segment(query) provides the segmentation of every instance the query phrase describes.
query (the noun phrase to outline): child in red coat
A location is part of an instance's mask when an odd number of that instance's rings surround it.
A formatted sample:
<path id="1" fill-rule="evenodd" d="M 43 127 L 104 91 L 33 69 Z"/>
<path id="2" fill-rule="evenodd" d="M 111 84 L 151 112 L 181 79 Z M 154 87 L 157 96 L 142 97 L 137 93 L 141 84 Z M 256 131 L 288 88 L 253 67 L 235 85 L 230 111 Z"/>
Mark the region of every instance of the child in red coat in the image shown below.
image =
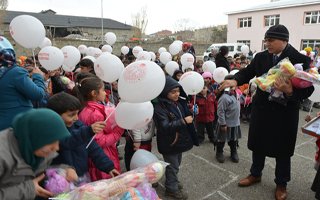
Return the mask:
<path id="1" fill-rule="evenodd" d="M 196 103 L 198 107 L 198 112 L 196 116 L 196 126 L 198 135 L 199 143 L 203 143 L 205 138 L 204 133 L 205 135 L 205 129 L 207 133 L 209 139 L 213 144 L 213 137 L 214 125 L 216 106 L 215 95 L 211 92 L 209 91 L 207 86 L 205 85 L 200 93 L 197 94 L 196 99 Z"/>

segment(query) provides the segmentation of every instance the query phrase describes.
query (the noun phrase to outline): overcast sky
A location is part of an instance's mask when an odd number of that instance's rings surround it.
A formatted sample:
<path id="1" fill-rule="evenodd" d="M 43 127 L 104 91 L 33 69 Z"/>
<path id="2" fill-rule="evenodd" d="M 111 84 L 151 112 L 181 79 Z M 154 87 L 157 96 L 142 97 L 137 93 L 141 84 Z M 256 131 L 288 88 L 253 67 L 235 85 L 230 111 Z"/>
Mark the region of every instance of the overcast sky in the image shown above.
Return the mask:
<path id="1" fill-rule="evenodd" d="M 216 1 L 212 0 L 196 0 L 192 1 L 180 0 L 109 0 L 103 0 L 103 17 L 112 19 L 127 24 L 132 25 L 132 16 L 141 11 L 141 9 L 145 7 L 147 12 L 148 24 L 146 29 L 146 33 L 149 34 L 162 30 L 168 29 L 166 30 L 176 31 L 181 21 L 187 22 L 189 27 L 199 28 L 223 24 L 227 24 L 227 17 L 226 12 L 244 9 L 261 4 L 269 3 L 271 0 L 220 0 Z M 42 10 L 53 9 L 57 14 L 95 17 L 101 17 L 101 0 L 8 0 L 9 4 L 7 10 L 34 12 L 39 12 Z"/>

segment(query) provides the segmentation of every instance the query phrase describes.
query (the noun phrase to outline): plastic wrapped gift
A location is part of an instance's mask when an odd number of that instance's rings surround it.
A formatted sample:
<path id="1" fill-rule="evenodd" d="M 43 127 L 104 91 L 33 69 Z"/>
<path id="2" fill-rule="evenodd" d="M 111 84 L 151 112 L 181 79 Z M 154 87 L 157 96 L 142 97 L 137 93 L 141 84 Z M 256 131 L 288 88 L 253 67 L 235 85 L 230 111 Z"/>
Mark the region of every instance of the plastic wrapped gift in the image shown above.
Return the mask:
<path id="1" fill-rule="evenodd" d="M 62 194 L 56 197 L 50 199 L 63 200 L 111 200 L 120 199 L 121 196 L 131 188 L 137 188 L 140 184 L 145 183 L 154 183 L 158 182 L 163 175 L 165 171 L 166 163 L 162 162 L 155 162 L 142 167 L 138 168 L 122 174 L 118 176 L 111 179 L 107 179 L 94 182 L 83 185 L 68 193 Z"/>

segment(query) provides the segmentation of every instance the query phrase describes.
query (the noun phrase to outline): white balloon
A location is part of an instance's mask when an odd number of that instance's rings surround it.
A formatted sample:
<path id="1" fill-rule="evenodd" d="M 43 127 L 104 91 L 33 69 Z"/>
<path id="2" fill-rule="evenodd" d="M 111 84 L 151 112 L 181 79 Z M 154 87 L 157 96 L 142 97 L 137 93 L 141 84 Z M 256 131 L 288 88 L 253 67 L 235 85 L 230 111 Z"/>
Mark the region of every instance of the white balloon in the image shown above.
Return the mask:
<path id="1" fill-rule="evenodd" d="M 117 37 L 116 36 L 113 32 L 109 32 L 105 34 L 105 40 L 109 45 L 113 45 L 116 41 Z"/>
<path id="2" fill-rule="evenodd" d="M 97 59 L 102 53 L 101 49 L 97 48 L 94 48 L 92 52 L 93 53 L 92 56 Z"/>
<path id="3" fill-rule="evenodd" d="M 137 60 L 146 60 L 150 61 L 151 60 L 151 56 L 149 52 L 147 51 L 140 51 L 137 57 Z"/>
<path id="4" fill-rule="evenodd" d="M 62 67 L 65 72 L 72 72 L 75 68 L 75 66 L 68 66 L 64 64 L 63 63 Z"/>
<path id="5" fill-rule="evenodd" d="M 98 57 L 94 63 L 94 69 L 97 76 L 104 81 L 107 82 L 111 83 L 119 79 L 120 75 L 122 72 L 124 68 L 124 65 L 118 57 L 114 55 L 110 54 L 105 54 L 105 53 Z"/>
<path id="6" fill-rule="evenodd" d="M 132 50 L 133 55 L 137 58 L 138 55 L 140 51 L 143 51 L 142 47 L 138 46 L 135 46 Z"/>
<path id="7" fill-rule="evenodd" d="M 161 63 L 163 63 L 165 65 L 170 61 L 172 60 L 172 55 L 168 52 L 162 52 L 160 55 L 160 59 Z"/>
<path id="8" fill-rule="evenodd" d="M 202 68 L 204 72 L 210 72 L 212 75 L 213 73 L 216 68 L 216 64 L 212 61 L 207 61 L 203 63 Z"/>
<path id="9" fill-rule="evenodd" d="M 144 167 L 149 164 L 159 161 L 159 159 L 152 153 L 146 150 L 142 149 L 138 149 L 133 155 L 131 159 L 130 166 L 130 170 L 132 170 L 140 167 Z"/>
<path id="10" fill-rule="evenodd" d="M 164 52 L 168 52 L 167 51 L 165 47 L 160 47 L 158 50 L 159 55 L 160 54 Z"/>
<path id="11" fill-rule="evenodd" d="M 245 55 L 249 53 L 250 49 L 248 45 L 242 45 L 241 48 L 241 52 Z"/>
<path id="12" fill-rule="evenodd" d="M 129 50 L 129 47 L 125 46 L 122 46 L 121 49 L 121 53 L 125 55 L 128 54 Z"/>
<path id="13" fill-rule="evenodd" d="M 186 68 L 191 67 L 194 63 L 194 56 L 192 54 L 188 53 L 184 53 L 181 57 L 180 61 L 183 67 L 184 65 Z"/>
<path id="14" fill-rule="evenodd" d="M 309 100 L 311 100 L 313 102 L 320 102 L 320 85 L 316 84 L 312 85 L 314 86 L 314 90 L 310 97 L 309 96 Z"/>
<path id="15" fill-rule="evenodd" d="M 167 73 L 171 76 L 173 76 L 174 72 L 179 69 L 179 64 L 177 62 L 173 61 L 169 61 L 165 66 L 165 69 Z"/>
<path id="16" fill-rule="evenodd" d="M 155 61 L 156 57 L 155 53 L 150 51 L 149 54 L 150 52 L 151 60 L 154 61 Z"/>
<path id="17" fill-rule="evenodd" d="M 237 69 L 233 69 L 235 70 L 230 71 L 229 75 L 230 73 L 230 75 L 234 75 L 240 71 Z"/>
<path id="18" fill-rule="evenodd" d="M 63 69 L 68 72 L 72 71 L 79 62 L 81 58 L 81 55 L 79 51 L 76 47 L 72 46 L 65 46 L 60 50 L 63 52 L 64 56 Z"/>
<path id="19" fill-rule="evenodd" d="M 10 28 L 10 33 L 14 40 L 22 46 L 26 48 L 35 48 L 39 46 L 43 41 L 45 37 L 45 29 L 41 21 L 34 17 L 29 15 L 20 15 L 16 17 L 10 22 L 9 30 Z"/>
<path id="20" fill-rule="evenodd" d="M 45 37 L 41 44 L 38 46 L 41 48 L 43 48 L 47 46 L 52 46 L 52 43 L 50 39 L 46 37 Z"/>
<path id="21" fill-rule="evenodd" d="M 86 54 L 87 48 L 87 46 L 82 44 L 78 46 L 78 50 L 79 50 L 81 54 Z"/>
<path id="22" fill-rule="evenodd" d="M 89 59 L 93 62 L 97 61 L 95 60 L 97 59 L 92 56 L 86 56 L 81 59 Z"/>
<path id="23" fill-rule="evenodd" d="M 38 58 L 41 65 L 46 69 L 52 71 L 50 70 L 55 70 L 62 66 L 62 65 L 64 61 L 64 55 L 62 51 L 58 48 L 53 46 L 49 46 L 42 48 L 38 54 Z"/>
<path id="24" fill-rule="evenodd" d="M 112 53 L 113 49 L 110 45 L 103 45 L 101 49 L 102 52 L 107 52 Z"/>
<path id="25" fill-rule="evenodd" d="M 89 56 L 93 56 L 95 51 L 95 47 L 91 47 L 91 46 L 87 48 L 85 54 Z"/>
<path id="26" fill-rule="evenodd" d="M 178 45 L 179 49 L 179 53 L 182 49 L 183 42 L 179 40 L 176 40 L 172 43 Z"/>
<path id="27" fill-rule="evenodd" d="M 212 75 L 214 80 L 218 83 L 221 83 L 228 74 L 228 72 L 226 68 L 222 67 L 219 67 L 215 69 Z"/>
<path id="28" fill-rule="evenodd" d="M 164 87 L 165 83 L 165 76 L 162 69 L 154 62 L 144 60 L 140 60 L 130 64 L 125 68 L 120 76 L 118 83 L 118 91 L 120 96 L 123 101 L 135 103 L 139 103 L 152 100 L 158 96 L 162 91 Z"/>
<path id="29" fill-rule="evenodd" d="M 154 110 L 152 103 L 150 101 L 139 103 L 132 103 L 119 101 L 121 102 L 117 105 L 115 113 L 115 117 L 117 125 L 125 129 L 137 129 L 141 128 L 145 126 L 151 121 L 153 116 Z"/>
<path id="30" fill-rule="evenodd" d="M 178 54 L 181 50 L 181 46 L 179 46 L 179 43 L 174 43 L 176 42 L 172 43 L 169 47 L 169 52 L 173 55 L 174 55 Z"/>
<path id="31" fill-rule="evenodd" d="M 181 77 L 179 81 L 180 84 L 183 88 L 185 92 L 189 95 L 195 95 L 199 93 L 203 89 L 204 85 L 204 80 L 202 76 L 198 73 L 193 71 L 189 71 L 189 72 L 184 73 Z"/>

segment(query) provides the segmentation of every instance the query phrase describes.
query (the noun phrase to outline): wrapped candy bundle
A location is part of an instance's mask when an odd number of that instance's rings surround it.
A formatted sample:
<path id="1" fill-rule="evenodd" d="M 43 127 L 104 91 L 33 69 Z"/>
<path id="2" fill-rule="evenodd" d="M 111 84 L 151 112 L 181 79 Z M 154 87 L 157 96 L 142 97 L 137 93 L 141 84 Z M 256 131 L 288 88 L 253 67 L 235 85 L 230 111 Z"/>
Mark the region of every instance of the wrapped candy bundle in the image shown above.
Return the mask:
<path id="1" fill-rule="evenodd" d="M 102 180 L 86 184 L 66 194 L 61 195 L 51 199 L 68 200 L 97 200 L 116 199 L 120 199 L 121 195 L 128 191 L 131 188 L 137 188 L 140 184 L 147 183 L 154 183 L 158 181 L 163 176 L 165 169 L 166 165 L 162 162 L 156 162 L 146 165 L 148 166 L 138 168 L 122 174 L 118 176 L 111 179 Z"/>

